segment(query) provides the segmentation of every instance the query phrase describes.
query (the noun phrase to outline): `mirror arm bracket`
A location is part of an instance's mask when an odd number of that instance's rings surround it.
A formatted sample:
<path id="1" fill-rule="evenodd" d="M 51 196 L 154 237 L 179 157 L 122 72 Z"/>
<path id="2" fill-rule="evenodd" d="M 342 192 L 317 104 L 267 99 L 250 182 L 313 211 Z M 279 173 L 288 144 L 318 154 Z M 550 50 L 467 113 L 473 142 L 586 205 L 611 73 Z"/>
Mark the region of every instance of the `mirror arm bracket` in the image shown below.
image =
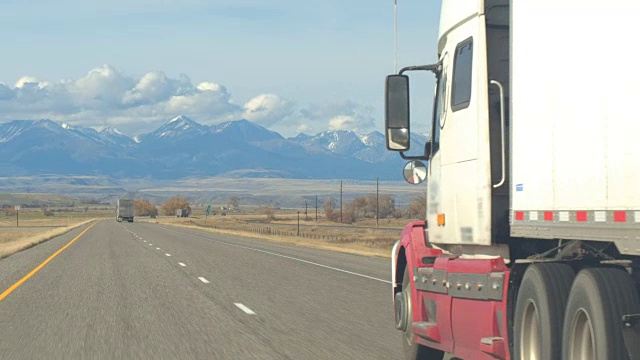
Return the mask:
<path id="1" fill-rule="evenodd" d="M 404 72 L 409 71 L 430 71 L 436 74 L 440 71 L 441 64 L 437 62 L 437 64 L 428 65 L 410 66 L 402 68 L 399 72 L 398 75 L 402 75 Z"/>
<path id="2" fill-rule="evenodd" d="M 441 63 L 435 63 L 437 64 L 427 65 L 411 66 L 405 67 L 400 70 L 398 74 L 401 75 L 407 71 L 430 71 L 437 75 L 440 71 L 441 67 Z M 428 157 L 425 150 L 425 155 L 417 156 L 410 156 L 406 155 L 401 150 L 400 154 L 402 159 L 409 160 L 422 160 L 429 161 L 429 155 Z"/>
<path id="3" fill-rule="evenodd" d="M 428 161 L 429 159 L 430 158 L 425 155 L 417 156 L 410 156 L 403 154 L 405 153 L 401 151 L 400 154 L 402 159 L 409 160 L 421 160 Z"/>

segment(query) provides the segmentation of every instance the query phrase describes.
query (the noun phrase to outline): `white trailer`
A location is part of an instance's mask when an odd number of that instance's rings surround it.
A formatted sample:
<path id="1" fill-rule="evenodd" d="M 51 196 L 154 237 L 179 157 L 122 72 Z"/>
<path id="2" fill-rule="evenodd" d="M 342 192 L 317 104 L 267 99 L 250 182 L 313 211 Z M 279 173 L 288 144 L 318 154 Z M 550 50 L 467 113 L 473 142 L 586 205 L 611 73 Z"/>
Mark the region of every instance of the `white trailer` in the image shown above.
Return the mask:
<path id="1" fill-rule="evenodd" d="M 176 209 L 175 212 L 175 216 L 181 218 L 190 216 L 189 215 L 189 213 L 187 209 Z"/>
<path id="2" fill-rule="evenodd" d="M 116 220 L 119 222 L 125 221 L 132 222 L 134 221 L 134 200 L 126 199 L 118 199 L 116 206 Z"/>
<path id="3" fill-rule="evenodd" d="M 640 59 L 634 45 L 640 22 L 640 2 L 627 0 L 592 1 L 562 0 L 442 0 L 437 64 L 407 67 L 387 79 L 386 122 L 387 147 L 412 161 L 427 160 L 427 222 L 409 224 L 392 252 L 392 276 L 397 328 L 403 331 L 406 358 L 440 358 L 445 351 L 466 359 L 640 359 L 640 188 L 635 183 L 640 177 L 640 122 L 633 105 L 640 100 Z M 431 70 L 437 77 L 430 141 L 421 156 L 409 156 L 409 83 L 406 71 Z"/>

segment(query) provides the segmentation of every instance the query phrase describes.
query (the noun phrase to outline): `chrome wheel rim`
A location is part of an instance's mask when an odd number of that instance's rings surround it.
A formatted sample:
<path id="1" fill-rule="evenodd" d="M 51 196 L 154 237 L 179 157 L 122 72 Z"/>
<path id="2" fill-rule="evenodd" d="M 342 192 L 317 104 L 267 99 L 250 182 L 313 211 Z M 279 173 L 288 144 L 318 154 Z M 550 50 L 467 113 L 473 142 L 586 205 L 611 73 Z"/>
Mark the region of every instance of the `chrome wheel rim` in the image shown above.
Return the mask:
<path id="1" fill-rule="evenodd" d="M 571 329 L 572 329 L 569 341 L 569 359 L 581 359 L 588 360 L 595 359 L 595 345 L 593 327 L 589 315 L 585 310 L 581 308 L 575 314 Z"/>
<path id="2" fill-rule="evenodd" d="M 537 309 L 534 302 L 532 300 L 528 300 L 523 316 L 520 334 L 520 342 L 521 346 L 520 351 L 520 359 L 525 360 L 540 360 L 541 343 L 540 334 L 540 323 Z"/>
<path id="3" fill-rule="evenodd" d="M 402 292 L 403 292 L 405 304 L 406 304 L 406 311 L 407 317 L 406 322 L 407 320 L 406 328 L 404 332 L 404 336 L 405 340 L 409 346 L 413 346 L 414 341 L 413 336 L 412 327 L 411 329 L 413 319 L 412 304 L 411 297 L 411 293 L 409 283 L 407 286 L 403 288 Z"/>

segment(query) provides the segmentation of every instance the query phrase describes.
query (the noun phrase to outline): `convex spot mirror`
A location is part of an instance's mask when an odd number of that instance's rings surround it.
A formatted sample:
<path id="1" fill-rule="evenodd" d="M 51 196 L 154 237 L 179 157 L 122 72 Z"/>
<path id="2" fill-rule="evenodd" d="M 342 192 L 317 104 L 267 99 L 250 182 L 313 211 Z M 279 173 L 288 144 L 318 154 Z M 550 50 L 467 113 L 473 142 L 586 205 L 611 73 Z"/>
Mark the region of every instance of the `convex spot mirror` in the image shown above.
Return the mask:
<path id="1" fill-rule="evenodd" d="M 416 185 L 421 183 L 426 179 L 427 175 L 427 169 L 424 163 L 420 161 L 415 160 L 407 163 L 404 168 L 403 173 L 405 179 L 408 183 L 412 184 L 416 184 Z"/>

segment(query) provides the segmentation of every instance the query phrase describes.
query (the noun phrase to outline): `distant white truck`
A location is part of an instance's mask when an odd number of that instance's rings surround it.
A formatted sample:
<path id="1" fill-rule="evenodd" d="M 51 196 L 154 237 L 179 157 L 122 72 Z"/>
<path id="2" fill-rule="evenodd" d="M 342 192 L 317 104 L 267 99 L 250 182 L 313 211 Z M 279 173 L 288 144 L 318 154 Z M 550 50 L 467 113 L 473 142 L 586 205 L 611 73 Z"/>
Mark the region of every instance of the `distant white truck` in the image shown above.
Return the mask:
<path id="1" fill-rule="evenodd" d="M 116 221 L 120 222 L 124 221 L 133 222 L 134 218 L 134 200 L 124 199 L 118 199 L 116 206 Z"/>
<path id="2" fill-rule="evenodd" d="M 176 209 L 175 213 L 176 217 L 188 217 L 189 213 L 187 209 Z"/>

